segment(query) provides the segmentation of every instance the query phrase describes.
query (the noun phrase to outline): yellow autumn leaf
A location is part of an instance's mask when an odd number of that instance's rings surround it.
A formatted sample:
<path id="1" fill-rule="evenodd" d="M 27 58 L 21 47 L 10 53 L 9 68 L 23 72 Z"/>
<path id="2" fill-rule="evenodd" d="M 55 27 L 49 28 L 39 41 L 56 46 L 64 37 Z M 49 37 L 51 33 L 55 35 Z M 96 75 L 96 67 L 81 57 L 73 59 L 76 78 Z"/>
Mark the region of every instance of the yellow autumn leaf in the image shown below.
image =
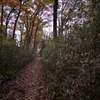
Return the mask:
<path id="1" fill-rule="evenodd" d="M 65 15 L 68 16 L 69 16 L 69 12 Z"/>

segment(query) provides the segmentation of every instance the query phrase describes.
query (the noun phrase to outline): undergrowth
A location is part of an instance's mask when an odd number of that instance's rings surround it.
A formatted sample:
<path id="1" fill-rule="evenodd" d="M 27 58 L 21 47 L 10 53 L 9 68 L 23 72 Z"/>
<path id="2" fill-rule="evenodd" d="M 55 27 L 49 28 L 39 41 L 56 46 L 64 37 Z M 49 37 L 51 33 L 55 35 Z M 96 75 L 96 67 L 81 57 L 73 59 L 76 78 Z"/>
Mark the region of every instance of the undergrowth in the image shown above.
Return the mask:
<path id="1" fill-rule="evenodd" d="M 32 50 L 30 49 L 24 48 L 26 47 L 16 45 L 15 41 L 11 40 L 13 39 L 10 39 L 6 40 L 2 40 L 4 41 L 0 43 L 0 84 L 1 84 L 7 80 L 8 80 L 13 76 L 14 76 L 18 73 L 20 69 L 32 60 L 32 59 L 36 56 L 32 54 Z"/>
<path id="2" fill-rule="evenodd" d="M 56 44 L 55 42 L 49 43 L 43 51 L 42 56 L 42 61 L 43 59 L 46 75 L 46 79 L 48 90 L 51 96 L 51 99 L 54 100 L 99 100 L 100 98 L 100 78 L 100 61 L 99 48 L 94 48 L 95 44 L 95 42 L 98 43 L 98 41 L 93 41 L 93 37 L 95 37 L 89 33 L 92 33 L 88 31 L 89 30 L 85 28 L 85 30 L 81 28 L 80 27 L 80 31 L 75 33 L 76 32 L 72 32 L 66 37 L 65 35 L 61 40 L 61 38 L 56 41 Z"/>

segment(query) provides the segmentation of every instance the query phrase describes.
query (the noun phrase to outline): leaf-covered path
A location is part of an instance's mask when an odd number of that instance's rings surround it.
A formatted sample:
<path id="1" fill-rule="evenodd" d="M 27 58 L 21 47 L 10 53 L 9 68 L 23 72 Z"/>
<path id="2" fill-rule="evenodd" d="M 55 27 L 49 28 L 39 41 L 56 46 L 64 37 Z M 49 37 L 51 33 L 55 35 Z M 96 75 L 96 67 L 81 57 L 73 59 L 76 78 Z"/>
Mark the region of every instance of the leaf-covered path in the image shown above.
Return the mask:
<path id="1" fill-rule="evenodd" d="M 41 57 L 38 57 L 34 59 L 31 63 L 21 70 L 17 77 L 15 78 L 17 79 L 14 79 L 5 84 L 4 88 L 3 86 L 4 92 L 3 94 L 3 91 L 0 95 L 0 100 L 49 100 L 45 87 L 45 80 L 43 66 L 41 61 Z"/>

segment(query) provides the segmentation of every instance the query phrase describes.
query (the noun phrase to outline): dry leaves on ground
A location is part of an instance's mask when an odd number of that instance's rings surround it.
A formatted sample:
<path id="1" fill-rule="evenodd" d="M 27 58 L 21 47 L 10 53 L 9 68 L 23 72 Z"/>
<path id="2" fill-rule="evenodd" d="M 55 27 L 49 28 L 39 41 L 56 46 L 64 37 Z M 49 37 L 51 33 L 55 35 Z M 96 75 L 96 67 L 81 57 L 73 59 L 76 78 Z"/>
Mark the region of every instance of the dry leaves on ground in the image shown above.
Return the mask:
<path id="1" fill-rule="evenodd" d="M 16 79 L 11 80 L 7 83 L 4 85 L 2 93 L 0 95 L 0 100 L 50 100 L 49 97 L 48 92 L 47 94 L 47 89 L 45 87 L 45 80 L 43 66 L 41 61 L 41 57 L 38 57 L 36 58 L 28 65 L 21 70 L 16 78 Z"/>

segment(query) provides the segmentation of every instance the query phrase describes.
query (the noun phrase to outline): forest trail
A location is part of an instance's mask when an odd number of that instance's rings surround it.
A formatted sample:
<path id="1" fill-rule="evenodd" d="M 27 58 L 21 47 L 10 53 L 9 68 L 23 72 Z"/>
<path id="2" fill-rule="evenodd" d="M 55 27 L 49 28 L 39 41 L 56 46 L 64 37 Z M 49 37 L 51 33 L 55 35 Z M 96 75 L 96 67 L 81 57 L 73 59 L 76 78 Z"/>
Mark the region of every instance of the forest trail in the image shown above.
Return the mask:
<path id="1" fill-rule="evenodd" d="M 5 84 L 6 87 L 3 87 L 4 91 L 5 89 L 4 93 L 0 94 L 0 100 L 49 100 L 48 95 L 45 88 L 45 79 L 44 74 L 43 65 L 41 61 L 41 57 L 38 57 L 36 58 L 29 64 L 23 68 L 22 69 L 19 73 L 17 77 L 14 79 Z"/>

